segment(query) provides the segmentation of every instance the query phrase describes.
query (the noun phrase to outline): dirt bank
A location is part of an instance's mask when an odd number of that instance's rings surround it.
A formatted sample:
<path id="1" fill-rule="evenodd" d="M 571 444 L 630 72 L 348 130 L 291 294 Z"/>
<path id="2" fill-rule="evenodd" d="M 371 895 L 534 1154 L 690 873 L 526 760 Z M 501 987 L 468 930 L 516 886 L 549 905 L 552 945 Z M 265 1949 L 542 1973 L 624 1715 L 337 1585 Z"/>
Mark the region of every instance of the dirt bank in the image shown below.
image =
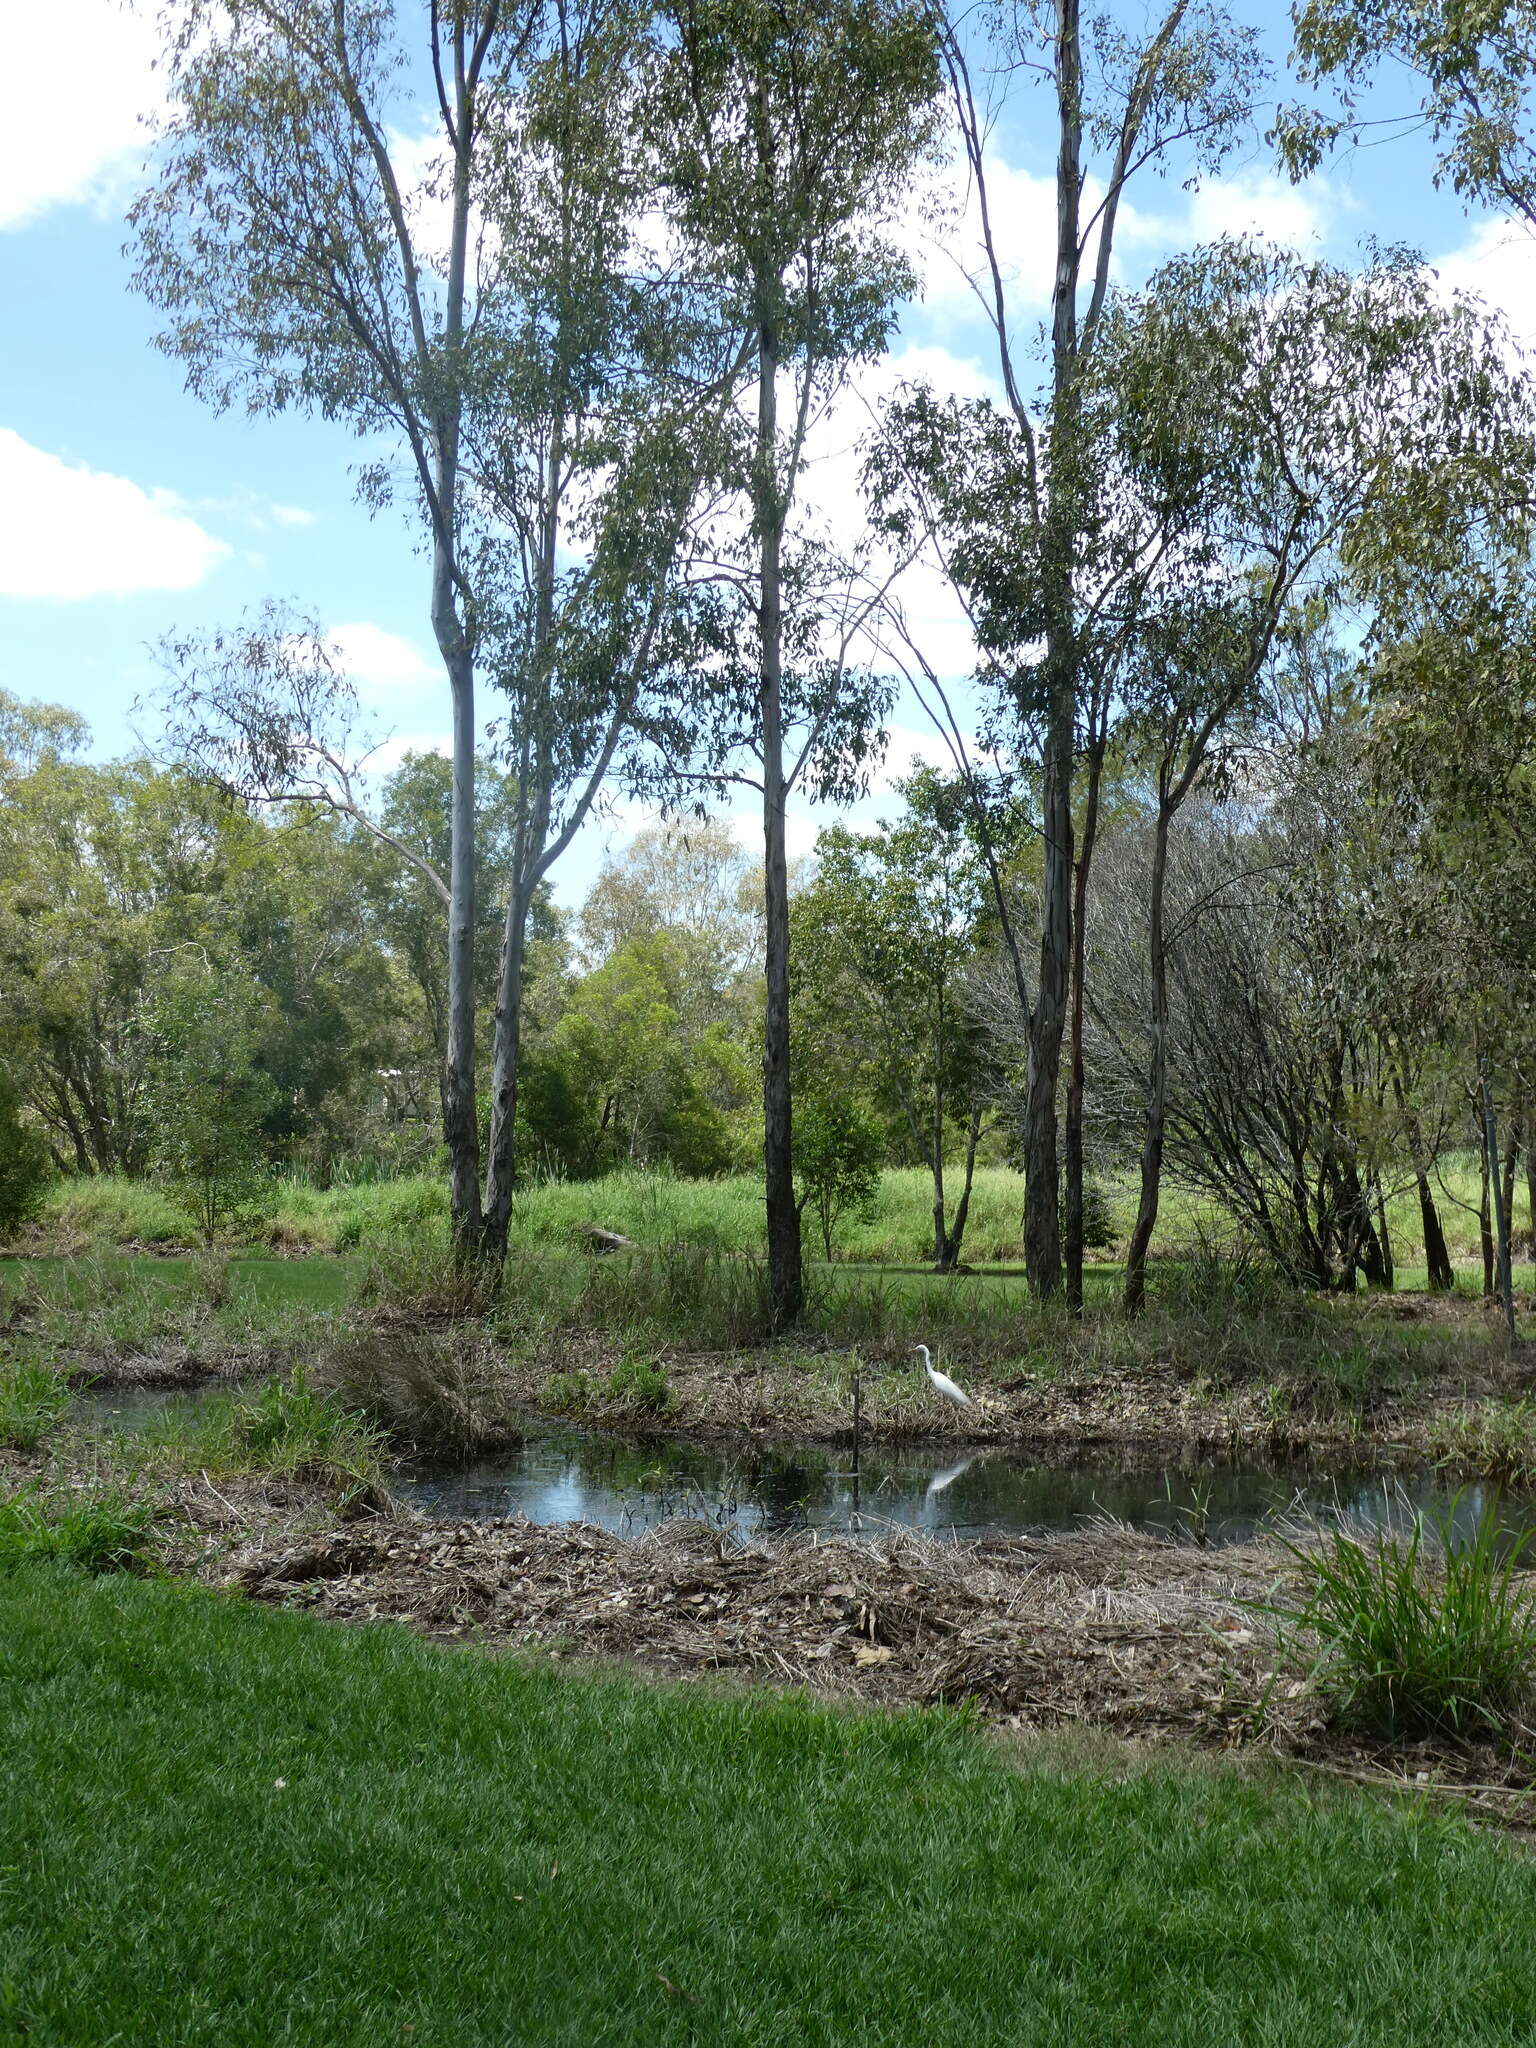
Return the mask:
<path id="1" fill-rule="evenodd" d="M 1153 1355 L 1100 1361 L 1066 1354 L 1013 1363 L 946 1357 L 945 1367 L 961 1379 L 974 1404 L 959 1410 L 935 1394 L 905 1349 L 811 1349 L 789 1345 L 710 1353 L 660 1346 L 653 1357 L 664 1380 L 664 1397 L 647 1405 L 626 1390 L 623 1350 L 602 1336 L 565 1336 L 522 1353 L 471 1331 L 394 1325 L 354 1331 L 316 1366 L 317 1378 L 410 1442 L 423 1415 L 448 1424 L 443 1447 L 469 1449 L 515 1435 L 530 1413 L 621 1432 L 658 1432 L 713 1440 L 852 1444 L 856 1382 L 862 1440 L 873 1445 L 928 1441 L 957 1450 L 1015 1446 L 1069 1457 L 1101 1446 L 1156 1454 L 1186 1451 L 1283 1459 L 1312 1452 L 1361 1454 L 1419 1462 L 1440 1455 L 1469 1404 L 1520 1400 L 1531 1388 L 1536 1360 L 1454 1342 L 1459 1324 L 1437 1325 L 1433 1355 L 1393 1355 L 1341 1386 L 1333 1352 L 1285 1380 L 1189 1372 L 1187 1360 Z"/>

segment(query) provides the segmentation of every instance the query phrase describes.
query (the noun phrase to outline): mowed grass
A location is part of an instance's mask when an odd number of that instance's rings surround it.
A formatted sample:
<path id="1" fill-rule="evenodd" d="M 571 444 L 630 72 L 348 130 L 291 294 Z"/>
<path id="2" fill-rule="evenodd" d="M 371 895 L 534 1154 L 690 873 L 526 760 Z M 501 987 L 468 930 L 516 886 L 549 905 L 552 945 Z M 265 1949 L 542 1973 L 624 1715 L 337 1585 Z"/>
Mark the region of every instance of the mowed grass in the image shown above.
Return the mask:
<path id="1" fill-rule="evenodd" d="M 206 1263 L 192 1256 L 95 1253 L 78 1257 L 49 1256 L 0 1258 L 0 1284 L 27 1284 L 50 1302 L 80 1310 L 113 1298 L 153 1313 L 208 1299 L 209 1279 Z M 338 1306 L 350 1297 L 355 1281 L 354 1261 L 235 1257 L 219 1273 L 220 1292 L 227 1304 L 257 1311 L 288 1308 L 322 1310 Z"/>
<path id="2" fill-rule="evenodd" d="M 0 1701 L 8 1775 L 0 1833 L 0 2038 L 37 2047 L 377 2048 L 511 2048 L 511 2044 L 892 2044 L 1317 2048 L 1525 2043 L 1536 2018 L 1536 1866 L 1518 1851 L 1421 1810 L 1308 1792 L 1281 1778 L 1171 1762 L 1128 1771 L 1046 1750 L 1020 1768 L 954 1714 L 843 1714 L 793 1698 L 674 1689 L 431 1648 L 390 1627 L 349 1632 L 165 1583 L 85 1578 L 55 1567 L 0 1580 Z"/>

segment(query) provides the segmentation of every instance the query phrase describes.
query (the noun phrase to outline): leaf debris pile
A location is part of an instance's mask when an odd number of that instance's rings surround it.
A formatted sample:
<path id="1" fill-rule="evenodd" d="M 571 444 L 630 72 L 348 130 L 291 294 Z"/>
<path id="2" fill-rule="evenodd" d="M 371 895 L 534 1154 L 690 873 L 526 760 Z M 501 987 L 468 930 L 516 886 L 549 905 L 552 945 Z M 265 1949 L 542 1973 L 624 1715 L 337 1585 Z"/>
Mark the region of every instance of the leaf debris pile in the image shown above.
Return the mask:
<path id="1" fill-rule="evenodd" d="M 974 1702 L 989 1715 L 1020 1725 L 1086 1719 L 1147 1735 L 1194 1731 L 1223 1740 L 1241 1739 L 1273 1645 L 1242 1601 L 1264 1597 L 1275 1579 L 1274 1553 L 1245 1549 L 1203 1553 L 1110 1527 L 1061 1536 L 952 1545 L 904 1532 L 880 1543 L 800 1538 L 743 1546 L 698 1522 L 673 1522 L 637 1539 L 585 1527 L 510 1520 L 453 1524 L 413 1518 L 353 1525 L 245 1558 L 236 1580 L 251 1595 L 353 1621 L 403 1620 L 431 1634 L 641 1661 L 676 1677 L 730 1672 L 839 1696 L 894 1703 Z"/>

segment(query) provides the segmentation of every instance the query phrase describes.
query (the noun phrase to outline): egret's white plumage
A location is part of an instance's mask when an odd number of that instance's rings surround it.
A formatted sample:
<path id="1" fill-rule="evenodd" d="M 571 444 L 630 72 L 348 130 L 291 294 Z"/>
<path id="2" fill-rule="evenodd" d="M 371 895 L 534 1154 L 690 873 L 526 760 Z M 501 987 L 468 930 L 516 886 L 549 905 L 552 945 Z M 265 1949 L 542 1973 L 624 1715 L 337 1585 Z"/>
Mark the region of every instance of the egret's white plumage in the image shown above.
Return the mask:
<path id="1" fill-rule="evenodd" d="M 976 1405 L 971 1399 L 950 1377 L 934 1368 L 928 1346 L 918 1345 L 913 1348 L 921 1356 L 929 1382 L 940 1395 L 954 1405 L 963 1408 L 972 1408 Z"/>

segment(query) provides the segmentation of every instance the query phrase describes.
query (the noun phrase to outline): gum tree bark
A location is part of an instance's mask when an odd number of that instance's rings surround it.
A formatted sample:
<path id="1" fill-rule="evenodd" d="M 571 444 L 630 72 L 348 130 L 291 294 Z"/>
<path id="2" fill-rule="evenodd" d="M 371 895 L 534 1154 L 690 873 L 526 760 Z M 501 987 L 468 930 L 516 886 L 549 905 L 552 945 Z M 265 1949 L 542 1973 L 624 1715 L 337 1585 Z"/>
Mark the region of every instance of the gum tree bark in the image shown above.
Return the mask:
<path id="1" fill-rule="evenodd" d="M 776 322 L 764 308 L 758 334 L 758 400 L 754 506 L 758 532 L 759 707 L 764 835 L 765 987 L 763 1074 L 765 1205 L 773 1325 L 781 1329 L 799 1320 L 804 1300 L 801 1218 L 793 1181 L 790 1051 L 790 948 L 782 680 L 783 623 L 782 564 L 785 510 L 777 478 L 778 440 L 777 393 L 780 353 Z"/>

